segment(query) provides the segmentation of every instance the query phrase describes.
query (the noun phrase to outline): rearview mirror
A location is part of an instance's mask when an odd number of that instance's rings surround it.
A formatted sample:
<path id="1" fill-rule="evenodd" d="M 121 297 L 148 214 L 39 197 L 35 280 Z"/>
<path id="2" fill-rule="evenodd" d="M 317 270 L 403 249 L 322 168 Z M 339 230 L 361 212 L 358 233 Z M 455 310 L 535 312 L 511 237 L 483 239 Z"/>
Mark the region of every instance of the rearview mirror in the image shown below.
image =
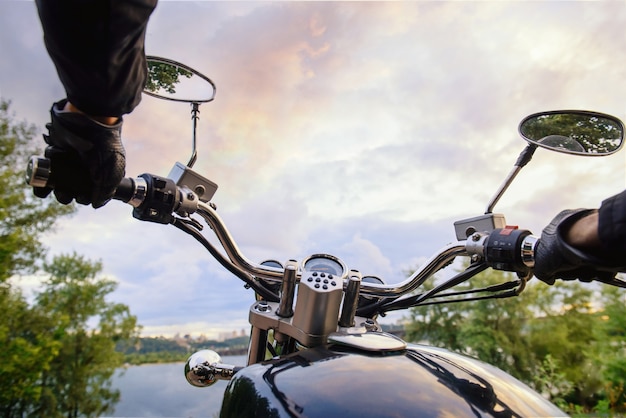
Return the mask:
<path id="1" fill-rule="evenodd" d="M 619 119 L 612 116 L 595 112 L 570 110 L 566 111 L 556 111 L 537 113 L 527 117 L 519 124 L 519 132 L 524 139 L 530 143 L 538 146 L 560 152 L 571 154 L 595 156 L 609 155 L 619 150 L 623 144 L 624 134 L 624 125 Z"/>
<path id="2" fill-rule="evenodd" d="M 216 86 L 209 78 L 190 67 L 178 62 L 165 58 L 153 56 L 147 56 L 148 76 L 143 92 L 148 95 L 167 100 L 191 103 L 205 103 L 213 100 L 216 92 Z"/>
<path id="3" fill-rule="evenodd" d="M 192 108 L 192 121 L 193 125 L 192 142 L 192 154 L 187 165 L 188 169 L 193 166 L 197 158 L 197 145 L 196 141 L 197 125 L 200 104 L 212 101 L 216 93 L 216 87 L 212 80 L 187 65 L 165 58 L 153 56 L 146 56 L 148 73 L 143 92 L 150 96 L 171 101 L 190 103 Z"/>

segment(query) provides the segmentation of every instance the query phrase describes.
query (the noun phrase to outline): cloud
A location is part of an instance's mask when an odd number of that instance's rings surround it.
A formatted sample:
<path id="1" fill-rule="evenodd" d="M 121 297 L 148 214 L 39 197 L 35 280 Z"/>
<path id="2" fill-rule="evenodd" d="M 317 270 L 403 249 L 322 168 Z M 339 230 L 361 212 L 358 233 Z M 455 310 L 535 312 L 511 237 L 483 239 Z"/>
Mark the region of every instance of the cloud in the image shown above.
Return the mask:
<path id="1" fill-rule="evenodd" d="M 363 238 L 358 234 L 353 237 L 351 241 L 343 245 L 340 249 L 347 261 L 350 261 L 353 266 L 374 266 L 374 270 L 384 277 L 390 276 L 393 272 L 391 261 L 381 252 L 380 248 L 370 241 Z M 367 275 L 366 271 L 361 274 Z"/>

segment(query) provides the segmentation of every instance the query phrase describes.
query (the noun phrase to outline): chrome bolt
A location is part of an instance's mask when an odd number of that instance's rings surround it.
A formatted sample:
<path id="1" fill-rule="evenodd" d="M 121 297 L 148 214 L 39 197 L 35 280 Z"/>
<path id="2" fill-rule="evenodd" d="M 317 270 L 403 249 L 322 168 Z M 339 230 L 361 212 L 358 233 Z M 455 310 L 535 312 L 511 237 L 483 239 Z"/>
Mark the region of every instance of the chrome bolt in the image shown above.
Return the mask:
<path id="1" fill-rule="evenodd" d="M 272 309 L 271 308 L 266 301 L 260 301 L 256 304 L 255 309 L 259 312 L 268 312 Z"/>
<path id="2" fill-rule="evenodd" d="M 363 325 L 365 327 L 367 331 L 375 331 L 377 328 L 376 323 L 375 321 L 371 319 L 367 319 L 366 321 L 362 323 L 362 327 Z"/>

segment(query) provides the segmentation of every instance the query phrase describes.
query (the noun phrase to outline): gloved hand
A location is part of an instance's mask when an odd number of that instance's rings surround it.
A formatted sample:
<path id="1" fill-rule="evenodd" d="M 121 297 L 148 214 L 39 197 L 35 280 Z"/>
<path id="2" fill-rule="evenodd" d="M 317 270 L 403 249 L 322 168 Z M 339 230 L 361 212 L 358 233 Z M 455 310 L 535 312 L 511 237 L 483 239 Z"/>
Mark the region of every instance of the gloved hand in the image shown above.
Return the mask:
<path id="1" fill-rule="evenodd" d="M 121 139 L 122 117 L 115 125 L 104 125 L 80 113 L 63 111 L 66 99 L 54 104 L 51 109 L 51 122 L 46 125 L 50 133 L 43 136 L 48 145 L 44 155 L 52 160 L 52 167 L 59 167 L 53 174 L 55 179 L 54 193 L 59 203 L 68 204 L 74 199 L 79 203 L 99 208 L 110 200 L 125 174 L 125 154 Z M 51 188 L 46 187 L 33 190 L 36 196 L 44 198 L 51 192 Z"/>
<path id="2" fill-rule="evenodd" d="M 614 272 L 596 270 L 602 264 L 601 260 L 570 245 L 564 239 L 565 233 L 572 224 L 595 211 L 591 209 L 579 209 L 575 210 L 565 210 L 556 215 L 549 225 L 544 229 L 535 249 L 535 258 L 534 275 L 541 280 L 550 285 L 554 284 L 555 279 L 590 281 L 596 279 L 610 279 L 615 276 Z"/>

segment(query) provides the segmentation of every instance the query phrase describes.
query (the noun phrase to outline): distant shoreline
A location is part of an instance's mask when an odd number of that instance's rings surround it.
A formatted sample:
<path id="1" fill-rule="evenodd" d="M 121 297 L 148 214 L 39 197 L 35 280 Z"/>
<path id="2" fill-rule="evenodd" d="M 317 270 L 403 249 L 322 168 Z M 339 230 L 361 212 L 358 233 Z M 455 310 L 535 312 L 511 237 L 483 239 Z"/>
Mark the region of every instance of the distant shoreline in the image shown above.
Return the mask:
<path id="1" fill-rule="evenodd" d="M 170 339 L 162 337 L 140 337 L 136 343 L 128 344 L 120 344 L 117 351 L 123 355 L 123 363 L 131 365 L 148 364 L 161 364 L 168 363 L 185 362 L 191 354 L 200 350 L 205 349 L 213 350 L 221 356 L 228 356 L 247 355 L 249 337 L 245 335 L 223 341 L 202 340 L 198 341 L 191 338 L 184 338 Z"/>
<path id="2" fill-rule="evenodd" d="M 124 367 L 148 364 L 150 364 L 184 363 L 193 352 L 186 353 L 174 352 L 153 352 L 149 353 L 136 353 L 126 354 L 124 357 Z M 214 350 L 221 356 L 236 356 L 247 355 L 247 349 L 236 349 L 232 350 Z"/>

